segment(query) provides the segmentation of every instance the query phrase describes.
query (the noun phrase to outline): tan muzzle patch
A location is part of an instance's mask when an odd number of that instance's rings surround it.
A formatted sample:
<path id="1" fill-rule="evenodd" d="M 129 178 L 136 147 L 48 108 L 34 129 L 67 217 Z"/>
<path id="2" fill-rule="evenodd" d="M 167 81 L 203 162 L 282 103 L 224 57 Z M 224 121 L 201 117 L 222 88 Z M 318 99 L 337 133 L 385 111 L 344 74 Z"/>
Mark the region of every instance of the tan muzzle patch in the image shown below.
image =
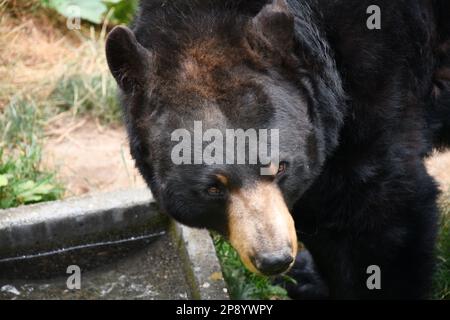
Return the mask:
<path id="1" fill-rule="evenodd" d="M 275 254 L 282 251 L 292 253 L 292 257 L 295 258 L 298 249 L 296 232 L 294 221 L 286 205 L 280 190 L 274 183 L 264 182 L 245 190 L 241 189 L 232 193 L 230 199 L 228 210 L 228 219 L 229 239 L 232 245 L 238 252 L 242 261 L 249 270 L 255 273 L 262 273 L 257 267 L 254 262 L 254 257 L 262 254 L 266 255 Z"/>

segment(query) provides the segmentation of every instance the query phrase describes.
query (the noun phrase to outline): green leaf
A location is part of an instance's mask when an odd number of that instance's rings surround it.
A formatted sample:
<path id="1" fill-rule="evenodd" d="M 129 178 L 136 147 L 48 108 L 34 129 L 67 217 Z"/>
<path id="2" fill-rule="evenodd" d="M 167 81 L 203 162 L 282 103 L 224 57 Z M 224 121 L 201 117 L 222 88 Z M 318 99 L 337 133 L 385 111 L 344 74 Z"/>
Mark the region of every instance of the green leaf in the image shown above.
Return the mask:
<path id="1" fill-rule="evenodd" d="M 14 200 L 11 198 L 7 198 L 9 199 L 4 199 L 0 200 L 0 208 L 2 209 L 6 209 L 12 207 L 14 203 Z"/>
<path id="2" fill-rule="evenodd" d="M 138 0 L 124 0 L 120 1 L 116 0 L 110 0 L 106 2 L 108 9 L 114 9 L 113 14 L 110 18 L 112 22 L 116 24 L 125 23 L 129 23 L 132 19 L 135 12 L 138 6 Z"/>
<path id="3" fill-rule="evenodd" d="M 24 203 L 41 201 L 44 196 L 51 193 L 55 189 L 53 185 L 50 184 L 45 181 L 38 184 L 31 181 L 28 181 L 19 185 L 16 190 L 17 194 L 17 198 Z"/>
<path id="4" fill-rule="evenodd" d="M 25 204 L 33 202 L 38 202 L 42 200 L 42 196 L 40 195 L 28 194 L 24 194 L 19 197 L 20 200 Z"/>
<path id="5" fill-rule="evenodd" d="M 43 184 L 39 185 L 31 191 L 35 194 L 45 195 L 51 192 L 54 188 L 54 186 L 50 184 Z"/>
<path id="6" fill-rule="evenodd" d="M 23 182 L 19 184 L 15 187 L 15 190 L 16 194 L 20 194 L 30 190 L 30 189 L 34 188 L 36 184 L 35 183 L 34 181 L 29 180 L 24 182 Z"/>
<path id="7" fill-rule="evenodd" d="M 4 187 L 8 185 L 8 178 L 6 174 L 2 175 L 0 175 L 0 187 Z"/>
<path id="8" fill-rule="evenodd" d="M 50 0 L 50 6 L 61 14 L 66 17 L 73 17 L 78 14 L 80 18 L 84 19 L 96 24 L 101 24 L 103 16 L 107 11 L 107 7 L 102 0 L 73 0 L 69 1 L 65 0 Z"/>

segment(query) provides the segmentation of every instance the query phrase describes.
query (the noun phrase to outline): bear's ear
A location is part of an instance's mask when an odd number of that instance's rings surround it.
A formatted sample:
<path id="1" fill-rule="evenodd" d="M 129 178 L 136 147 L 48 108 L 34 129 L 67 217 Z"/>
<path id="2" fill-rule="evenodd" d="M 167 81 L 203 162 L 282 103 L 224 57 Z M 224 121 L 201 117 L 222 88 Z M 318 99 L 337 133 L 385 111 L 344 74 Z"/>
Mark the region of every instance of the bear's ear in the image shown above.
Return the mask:
<path id="1" fill-rule="evenodd" d="M 136 86 L 140 87 L 144 87 L 149 76 L 150 70 L 151 53 L 141 45 L 138 43 L 134 34 L 129 28 L 122 26 L 116 26 L 109 34 L 106 41 L 106 55 L 109 68 L 112 74 L 116 80 L 119 86 L 123 91 L 128 92 L 132 91 Z"/>
<path id="2" fill-rule="evenodd" d="M 294 44 L 294 17 L 290 11 L 289 7 L 285 0 L 273 0 L 272 4 L 265 5 L 258 15 L 251 20 L 251 28 L 254 33 L 261 38 L 263 38 L 273 49 L 284 50 L 288 49 Z"/>

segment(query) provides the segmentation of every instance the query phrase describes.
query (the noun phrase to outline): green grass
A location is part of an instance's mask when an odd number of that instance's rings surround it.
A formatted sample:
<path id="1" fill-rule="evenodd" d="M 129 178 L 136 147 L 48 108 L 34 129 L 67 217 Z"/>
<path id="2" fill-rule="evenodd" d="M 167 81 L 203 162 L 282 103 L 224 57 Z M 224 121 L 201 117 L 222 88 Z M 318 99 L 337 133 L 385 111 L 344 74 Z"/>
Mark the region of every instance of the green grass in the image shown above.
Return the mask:
<path id="1" fill-rule="evenodd" d="M 41 138 L 42 134 L 42 129 L 45 119 L 48 115 L 48 110 L 42 106 L 38 106 L 34 101 L 18 96 L 16 96 L 7 104 L 4 111 L 0 113 L 0 148 L 13 150 L 13 149 L 31 145 Z"/>
<path id="2" fill-rule="evenodd" d="M 3 150 L 0 148 L 0 209 L 4 209 L 26 204 L 30 204 L 39 202 L 56 200 L 61 198 L 63 191 L 62 187 L 58 184 L 53 173 L 44 171 L 39 168 L 41 157 L 41 151 L 39 145 L 33 144 L 19 151 L 17 156 L 7 156 L 3 154 Z"/>
<path id="3" fill-rule="evenodd" d="M 41 147 L 39 143 L 42 135 L 42 127 L 44 115 L 38 111 L 43 109 L 36 106 L 34 102 L 21 99 L 13 99 L 11 103 L 7 105 L 5 110 L 0 115 L 0 135 L 2 139 L 0 143 L 0 209 L 4 209 L 14 207 L 21 205 L 54 200 L 61 198 L 63 193 L 63 189 L 57 181 L 53 172 L 46 171 L 41 168 Z"/>
<path id="4" fill-rule="evenodd" d="M 286 299 L 287 295 L 286 291 L 280 287 L 272 285 L 270 278 L 254 274 L 246 270 L 239 258 L 237 253 L 231 246 L 231 245 L 218 235 L 213 235 L 214 242 L 219 259 L 222 266 L 223 275 L 228 286 L 230 297 L 233 299 L 241 300 L 248 299 L 260 299 L 264 300 L 273 299 Z"/>
<path id="5" fill-rule="evenodd" d="M 433 299 L 450 299 L 450 192 L 449 194 L 444 195 L 441 202 L 441 207 L 442 215 L 441 226 L 438 240 L 437 253 L 438 262 L 437 269 L 434 280 L 434 290 Z"/>
<path id="6" fill-rule="evenodd" d="M 76 74 L 69 77 L 63 77 L 58 83 L 49 99 L 54 106 L 60 111 L 72 111 L 73 115 L 78 116 L 91 116 L 98 119 L 105 124 L 119 123 L 121 118 L 120 108 L 117 99 L 117 87 L 111 76 L 103 74 L 89 75 Z"/>

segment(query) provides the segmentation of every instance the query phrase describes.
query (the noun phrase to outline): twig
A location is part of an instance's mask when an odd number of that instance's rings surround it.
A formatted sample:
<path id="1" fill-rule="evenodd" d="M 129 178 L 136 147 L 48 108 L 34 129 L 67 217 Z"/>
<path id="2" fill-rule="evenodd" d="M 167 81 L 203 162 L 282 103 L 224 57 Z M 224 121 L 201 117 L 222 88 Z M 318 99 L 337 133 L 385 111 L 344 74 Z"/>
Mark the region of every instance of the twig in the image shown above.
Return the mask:
<path id="1" fill-rule="evenodd" d="M 57 144 L 61 143 L 69 134 L 81 127 L 87 122 L 87 119 L 85 119 L 83 120 L 74 126 L 66 130 L 55 142 Z"/>

